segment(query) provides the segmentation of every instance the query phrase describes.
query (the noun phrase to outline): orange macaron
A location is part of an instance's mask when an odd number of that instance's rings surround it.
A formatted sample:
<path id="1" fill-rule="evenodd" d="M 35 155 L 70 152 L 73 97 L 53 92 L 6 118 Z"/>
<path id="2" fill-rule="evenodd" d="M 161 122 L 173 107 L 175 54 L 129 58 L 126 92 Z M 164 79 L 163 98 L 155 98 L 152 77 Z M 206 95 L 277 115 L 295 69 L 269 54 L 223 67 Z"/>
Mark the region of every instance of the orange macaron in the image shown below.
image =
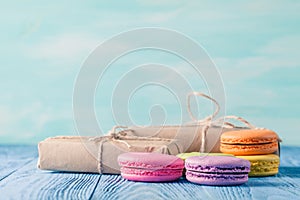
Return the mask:
<path id="1" fill-rule="evenodd" d="M 278 135 L 274 132 L 270 130 L 264 129 L 258 129 L 260 130 L 253 129 L 255 130 L 246 130 L 234 131 L 226 132 L 221 135 L 221 141 L 220 150 L 221 152 L 236 155 L 247 155 L 266 154 L 275 153 L 278 149 L 278 139 L 279 141 Z"/>

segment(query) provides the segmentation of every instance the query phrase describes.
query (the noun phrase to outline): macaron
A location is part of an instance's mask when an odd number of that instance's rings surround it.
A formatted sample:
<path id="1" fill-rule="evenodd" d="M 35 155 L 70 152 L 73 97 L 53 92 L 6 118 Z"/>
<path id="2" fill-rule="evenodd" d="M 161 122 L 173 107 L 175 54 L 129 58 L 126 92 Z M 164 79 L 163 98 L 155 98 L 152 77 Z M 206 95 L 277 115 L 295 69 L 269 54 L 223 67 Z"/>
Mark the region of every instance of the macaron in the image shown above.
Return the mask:
<path id="1" fill-rule="evenodd" d="M 190 157 L 195 156 L 235 156 L 231 154 L 219 153 L 205 153 L 195 152 L 191 152 L 189 153 L 182 153 L 177 155 L 177 157 L 181 158 L 181 159 L 185 160 Z"/>
<path id="2" fill-rule="evenodd" d="M 195 157 L 190 157 L 186 159 L 185 163 L 186 173 L 186 179 L 191 182 L 204 185 L 220 186 L 233 185 L 239 185 L 244 183 L 248 181 L 248 173 L 250 170 L 250 162 L 247 160 L 239 158 L 226 156 L 193 156 Z"/>
<path id="3" fill-rule="evenodd" d="M 161 182 L 172 181 L 178 179 L 182 176 L 182 172 L 184 167 L 184 161 L 176 156 L 157 153 L 135 152 L 128 152 L 118 156 L 118 162 L 121 167 L 121 176 L 126 179 L 133 181 L 148 182 Z"/>
<path id="4" fill-rule="evenodd" d="M 245 130 L 225 132 L 221 136 L 220 152 L 236 155 L 245 155 L 268 154 L 275 153 L 278 149 L 278 141 L 279 139 L 276 133 L 270 130 Z"/>
<path id="5" fill-rule="evenodd" d="M 192 152 L 188 153 L 183 153 L 176 155 L 178 157 L 185 161 L 188 158 L 194 156 L 233 156 L 232 154 L 216 153 L 205 153 L 195 152 Z M 182 175 L 184 177 L 185 177 L 186 171 L 186 169 L 184 169 Z"/>
<path id="6" fill-rule="evenodd" d="M 239 158 L 245 159 L 249 161 L 250 161 L 251 164 L 249 176 L 269 176 L 277 174 L 280 162 L 279 156 L 278 156 L 274 154 L 270 154 L 266 155 L 262 155 L 244 156 L 236 156 Z"/>

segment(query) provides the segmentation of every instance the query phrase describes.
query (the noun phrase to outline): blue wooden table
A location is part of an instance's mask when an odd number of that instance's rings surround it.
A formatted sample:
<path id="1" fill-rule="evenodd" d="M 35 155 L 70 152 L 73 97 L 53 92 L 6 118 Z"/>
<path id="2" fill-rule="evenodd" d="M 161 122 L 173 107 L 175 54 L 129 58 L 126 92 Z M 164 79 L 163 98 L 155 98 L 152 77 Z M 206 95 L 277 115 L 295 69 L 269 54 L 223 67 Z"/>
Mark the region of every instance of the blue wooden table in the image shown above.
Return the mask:
<path id="1" fill-rule="evenodd" d="M 123 179 L 118 175 L 105 175 L 82 173 L 64 173 L 44 171 L 37 169 L 37 150 L 36 146 L 26 146 L 0 145 L 0 199 L 101 199 L 197 199 L 292 199 L 290 200 L 300 199 L 300 147 L 292 147 L 282 146 L 280 172 L 277 176 L 258 178 L 250 178 L 248 183 L 240 186 L 220 187 L 203 186 L 190 183 L 183 179 L 175 182 L 165 183 L 140 183 L 127 181 Z"/>

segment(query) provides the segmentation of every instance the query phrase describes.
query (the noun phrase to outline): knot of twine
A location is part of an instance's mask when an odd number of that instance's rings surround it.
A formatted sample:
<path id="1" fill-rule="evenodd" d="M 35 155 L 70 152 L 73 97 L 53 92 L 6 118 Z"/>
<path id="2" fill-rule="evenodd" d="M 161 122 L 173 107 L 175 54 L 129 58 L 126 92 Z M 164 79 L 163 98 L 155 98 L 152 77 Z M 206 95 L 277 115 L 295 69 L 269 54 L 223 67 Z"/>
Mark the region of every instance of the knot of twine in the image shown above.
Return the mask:
<path id="1" fill-rule="evenodd" d="M 214 119 L 218 114 L 220 110 L 220 106 L 218 102 L 213 98 L 203 93 L 199 92 L 192 92 L 188 94 L 187 101 L 187 108 L 190 118 L 198 125 L 203 125 L 201 137 L 201 143 L 200 152 L 203 153 L 205 152 L 206 142 L 206 136 L 208 131 L 211 126 L 216 126 L 218 125 L 225 128 L 235 128 L 239 127 L 234 124 L 227 121 L 227 120 L 232 119 L 240 122 L 244 124 L 247 128 L 254 129 L 266 129 L 264 128 L 259 128 L 253 125 L 246 120 L 244 118 L 232 115 L 228 116 L 221 117 L 216 119 Z M 210 100 L 214 103 L 216 108 L 212 115 L 210 115 L 200 120 L 195 117 L 191 110 L 191 105 L 190 101 L 192 96 L 198 96 L 206 98 Z"/>
<path id="2" fill-rule="evenodd" d="M 147 141 L 173 141 L 173 140 L 165 138 L 147 137 L 142 137 L 131 135 L 127 135 L 128 131 L 130 132 L 133 131 L 126 126 L 121 126 L 117 125 L 112 128 L 107 135 L 103 136 L 97 136 L 89 139 L 89 141 L 91 141 L 99 143 L 98 155 L 99 161 L 99 163 L 97 160 L 97 169 L 100 174 L 104 173 L 103 172 L 103 144 L 110 141 L 116 142 L 124 144 L 130 151 L 134 151 L 133 146 L 128 143 L 128 141 L 132 140 Z M 163 145 L 161 148 L 161 152 L 164 154 L 170 154 L 170 152 L 167 145 Z M 145 152 L 150 152 L 154 151 L 155 147 L 153 146 L 149 146 L 145 147 Z M 174 143 L 176 147 L 178 152 L 180 152 L 180 149 L 177 143 Z M 121 131 L 117 130 L 121 129 Z"/>
<path id="3" fill-rule="evenodd" d="M 126 141 L 121 139 L 127 135 L 128 134 L 124 131 L 121 131 L 117 132 L 118 129 L 125 129 L 125 128 L 130 131 L 127 127 L 123 126 L 114 126 L 109 132 L 107 135 L 103 136 L 97 136 L 89 139 L 89 141 L 91 141 L 99 143 L 98 156 L 97 156 L 99 159 L 99 163 L 97 160 L 97 169 L 100 174 L 104 173 L 103 172 L 103 164 L 102 160 L 103 150 L 103 145 L 104 143 L 109 141 L 113 141 L 125 144 L 129 150 L 131 147 L 131 145 Z"/>

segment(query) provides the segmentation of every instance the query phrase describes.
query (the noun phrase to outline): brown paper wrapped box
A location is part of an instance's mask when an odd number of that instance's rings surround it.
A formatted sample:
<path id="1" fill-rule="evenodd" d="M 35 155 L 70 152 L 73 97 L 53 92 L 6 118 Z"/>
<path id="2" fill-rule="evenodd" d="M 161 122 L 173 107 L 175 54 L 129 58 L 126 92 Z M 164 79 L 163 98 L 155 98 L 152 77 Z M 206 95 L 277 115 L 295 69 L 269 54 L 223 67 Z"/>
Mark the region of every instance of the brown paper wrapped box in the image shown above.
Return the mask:
<path id="1" fill-rule="evenodd" d="M 117 161 L 117 156 L 122 153 L 130 151 L 147 152 L 157 151 L 162 153 L 166 153 L 174 155 L 185 152 L 220 152 L 220 137 L 222 133 L 229 131 L 252 129 L 258 129 L 242 118 L 235 116 L 224 116 L 223 118 L 215 119 L 219 111 L 220 107 L 217 101 L 209 96 L 199 92 L 193 92 L 188 95 L 188 111 L 195 124 L 166 126 L 127 127 L 117 126 L 106 136 L 93 138 L 91 137 L 59 137 L 49 138 L 39 143 L 39 157 L 38 166 L 40 169 L 60 171 L 86 172 L 103 173 L 120 173 Z M 200 120 L 196 119 L 191 110 L 190 101 L 190 96 L 199 96 L 204 97 L 212 101 L 215 105 L 216 109 L 212 115 Z M 238 121 L 246 125 L 246 127 L 238 127 L 226 120 L 231 120 L 229 119 Z M 122 128 L 123 130 L 116 132 L 117 128 Z M 279 149 L 276 153 L 279 154 Z"/>
<path id="2" fill-rule="evenodd" d="M 220 152 L 220 138 L 221 134 L 228 131 L 243 130 L 250 129 L 245 127 L 233 127 L 229 128 L 218 126 L 211 126 L 207 127 L 204 125 L 183 125 L 179 126 L 173 125 L 175 126 L 159 126 L 133 127 L 129 127 L 121 132 L 126 133 L 124 134 L 145 137 L 155 137 L 172 139 L 176 139 L 180 143 L 182 147 L 184 152 L 198 152 L 201 150 L 201 146 L 203 146 L 203 152 L 213 152 L 217 153 Z M 203 129 L 207 129 L 207 130 L 204 133 Z"/>
<path id="3" fill-rule="evenodd" d="M 128 135 L 136 136 L 141 137 L 156 137 L 172 139 L 176 139 L 183 149 L 183 152 L 197 152 L 201 151 L 207 153 L 211 152 L 212 153 L 221 153 L 220 148 L 220 138 L 223 132 L 242 130 L 257 129 L 253 126 L 249 127 L 240 127 L 236 126 L 232 127 L 228 127 L 215 125 L 178 125 L 180 126 L 174 125 L 170 126 L 159 126 L 129 127 L 119 132 Z M 280 144 L 281 140 L 278 136 L 278 144 L 279 150 L 274 153 L 280 156 Z"/>
<path id="4" fill-rule="evenodd" d="M 175 155 L 182 152 L 182 148 L 178 144 L 176 140 L 157 138 L 129 137 L 131 136 L 119 136 L 115 137 L 111 136 L 96 137 L 96 138 L 91 137 L 69 136 L 60 136 L 58 137 L 49 138 L 39 143 L 38 148 L 39 153 L 38 168 L 45 170 L 59 171 L 78 172 L 103 173 L 118 174 L 120 173 L 117 161 L 117 157 L 122 153 L 130 151 L 145 152 L 158 152 L 166 154 L 171 154 Z"/>

